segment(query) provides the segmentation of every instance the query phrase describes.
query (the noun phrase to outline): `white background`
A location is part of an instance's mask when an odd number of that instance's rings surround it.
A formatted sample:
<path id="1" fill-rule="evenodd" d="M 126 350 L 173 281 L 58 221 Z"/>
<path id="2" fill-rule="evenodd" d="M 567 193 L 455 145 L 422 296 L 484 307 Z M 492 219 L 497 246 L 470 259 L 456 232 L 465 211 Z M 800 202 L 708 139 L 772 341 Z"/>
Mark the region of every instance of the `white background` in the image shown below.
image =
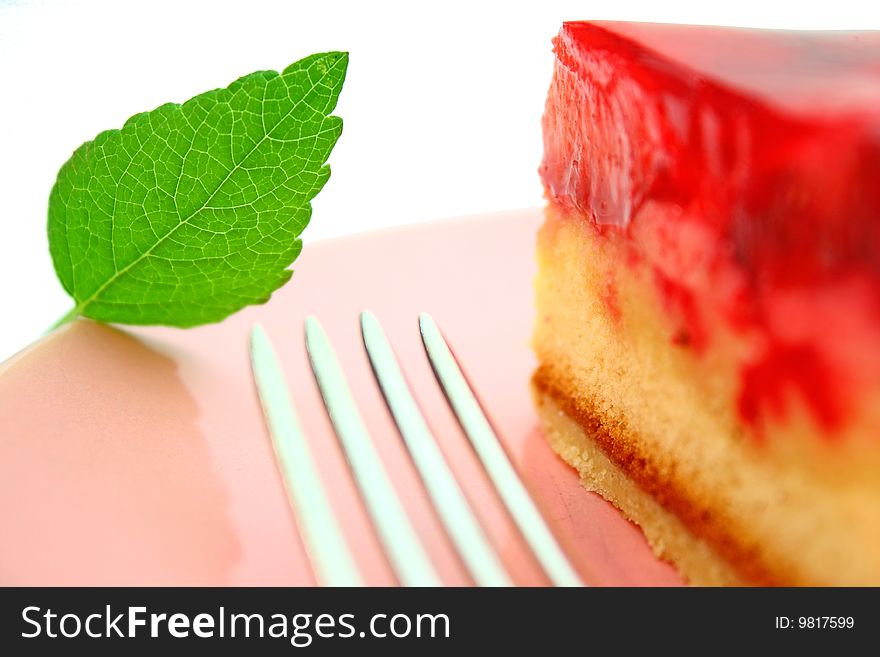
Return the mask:
<path id="1" fill-rule="evenodd" d="M 179 0 L 122 1 L 0 0 L 0 361 L 34 340 L 72 305 L 54 275 L 45 233 L 47 198 L 57 170 L 77 146 L 105 129 L 119 127 L 132 114 L 218 87 L 257 69 L 279 69 L 312 52 L 337 49 L 351 51 L 349 74 L 337 112 L 345 119 L 344 133 L 331 158 L 333 176 L 314 204 L 313 222 L 304 235 L 305 242 L 377 228 L 445 217 L 540 205 L 542 201 L 536 170 L 541 157 L 540 117 L 552 67 L 550 40 L 563 20 L 591 18 L 795 28 L 880 29 L 880 12 L 868 1 L 798 2 L 568 1 L 502 2 L 357 2 L 344 0 L 203 2 Z"/>

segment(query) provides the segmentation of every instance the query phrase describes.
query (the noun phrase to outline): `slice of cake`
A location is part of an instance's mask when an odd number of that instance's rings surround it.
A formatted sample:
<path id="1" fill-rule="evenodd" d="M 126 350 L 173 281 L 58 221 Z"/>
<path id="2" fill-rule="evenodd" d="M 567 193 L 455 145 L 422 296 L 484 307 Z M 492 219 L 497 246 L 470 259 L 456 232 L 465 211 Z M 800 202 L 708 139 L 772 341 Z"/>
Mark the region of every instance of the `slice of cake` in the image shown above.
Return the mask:
<path id="1" fill-rule="evenodd" d="M 585 486 L 609 499 L 642 528 L 658 554 L 674 562 L 693 584 L 880 585 L 880 33 L 775 31 L 598 22 L 566 23 L 555 41 L 556 64 L 543 121 L 545 152 L 541 172 L 549 204 L 539 238 L 538 314 L 534 342 L 540 364 L 532 383 L 548 439 L 562 458 L 578 470 Z"/>

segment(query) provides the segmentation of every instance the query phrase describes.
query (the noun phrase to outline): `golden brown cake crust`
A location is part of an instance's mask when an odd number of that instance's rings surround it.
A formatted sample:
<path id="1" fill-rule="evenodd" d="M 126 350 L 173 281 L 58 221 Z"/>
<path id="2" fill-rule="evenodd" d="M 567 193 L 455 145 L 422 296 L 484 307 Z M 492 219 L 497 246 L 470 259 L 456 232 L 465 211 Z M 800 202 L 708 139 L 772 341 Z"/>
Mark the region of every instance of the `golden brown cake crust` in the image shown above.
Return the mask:
<path id="1" fill-rule="evenodd" d="M 691 532 L 676 515 L 664 508 L 650 494 L 645 491 L 620 467 L 609 458 L 597 441 L 590 438 L 583 427 L 562 410 L 553 398 L 533 385 L 532 389 L 539 416 L 544 427 L 545 438 L 557 454 L 578 472 L 583 486 L 610 501 L 628 518 L 641 528 L 648 542 L 658 556 L 675 564 L 681 575 L 691 584 L 711 586 L 737 586 L 749 584 L 729 562 L 721 557 L 708 543 Z"/>
<path id="2" fill-rule="evenodd" d="M 564 377 L 555 376 L 550 366 L 540 366 L 532 377 L 533 388 L 540 407 L 542 395 L 548 398 L 582 429 L 585 437 L 593 441 L 606 457 L 645 493 L 650 496 L 664 509 L 679 519 L 686 530 L 707 543 L 735 570 L 735 574 L 727 574 L 722 580 L 717 576 L 701 577 L 702 572 L 724 570 L 724 565 L 713 564 L 697 573 L 689 572 L 682 573 L 693 583 L 704 584 L 747 584 L 768 586 L 793 585 L 799 583 L 792 574 L 785 574 L 763 562 L 759 554 L 737 541 L 724 519 L 695 503 L 688 491 L 687 482 L 661 476 L 648 457 L 639 452 L 640 442 L 625 425 L 615 422 L 605 422 L 595 406 L 588 407 L 581 396 L 564 392 Z M 643 528 L 652 544 L 657 544 L 661 537 L 653 535 L 644 518 L 629 517 Z M 686 555 L 663 555 L 680 564 Z M 622 509 L 622 500 L 611 498 L 611 502 Z M 609 490 L 601 490 L 604 496 L 609 497 Z M 581 472 L 583 477 L 596 474 Z M 577 441 L 568 436 L 569 444 Z"/>

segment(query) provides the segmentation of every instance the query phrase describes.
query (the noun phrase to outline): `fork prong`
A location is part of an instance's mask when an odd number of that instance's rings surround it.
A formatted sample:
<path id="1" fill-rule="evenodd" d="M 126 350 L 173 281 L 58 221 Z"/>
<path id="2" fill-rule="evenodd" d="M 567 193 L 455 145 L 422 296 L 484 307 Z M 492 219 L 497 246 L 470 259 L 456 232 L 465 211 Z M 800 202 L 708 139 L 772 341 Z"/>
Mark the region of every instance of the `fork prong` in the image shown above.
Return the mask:
<path id="1" fill-rule="evenodd" d="M 475 582 L 481 586 L 511 586 L 511 581 L 465 498 L 418 406 L 380 323 L 372 312 L 366 311 L 361 314 L 361 329 L 365 347 L 379 386 L 400 433 L 444 526 Z"/>
<path id="2" fill-rule="evenodd" d="M 550 530 L 507 455 L 436 323 L 430 315 L 423 313 L 418 317 L 422 340 L 435 374 L 458 420 L 484 466 L 512 518 L 552 583 L 557 586 L 583 586 L 582 582 Z"/>
<path id="3" fill-rule="evenodd" d="M 253 374 L 278 464 L 301 535 L 318 583 L 327 586 L 361 586 L 362 581 L 354 559 L 335 518 L 324 487 L 321 483 L 315 463 L 298 421 L 284 376 L 271 342 L 261 326 L 255 325 L 251 333 L 251 359 Z"/>
<path id="4" fill-rule="evenodd" d="M 390 562 L 402 585 L 407 586 L 440 586 L 441 581 L 388 477 L 362 419 L 340 366 L 327 337 L 319 323 L 314 317 L 308 317 L 305 324 L 306 342 L 311 367 L 333 427 L 342 446 L 354 477 Z"/>

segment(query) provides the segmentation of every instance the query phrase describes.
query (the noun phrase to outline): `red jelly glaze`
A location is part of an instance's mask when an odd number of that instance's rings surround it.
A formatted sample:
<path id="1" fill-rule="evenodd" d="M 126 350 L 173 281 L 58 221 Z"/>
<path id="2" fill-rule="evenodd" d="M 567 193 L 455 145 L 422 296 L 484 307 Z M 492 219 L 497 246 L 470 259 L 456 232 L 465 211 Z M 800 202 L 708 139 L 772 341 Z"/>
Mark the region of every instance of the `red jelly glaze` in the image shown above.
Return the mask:
<path id="1" fill-rule="evenodd" d="M 622 23 L 566 23 L 554 43 L 557 61 L 543 121 L 545 154 L 540 170 L 548 199 L 589 218 L 602 233 L 617 231 L 633 236 L 647 207 L 664 207 L 664 253 L 644 254 L 666 308 L 682 326 L 672 339 L 700 353 L 711 344 L 703 318 L 720 316 L 736 330 L 757 337 L 758 348 L 741 362 L 740 418 L 757 429 L 768 419 L 784 419 L 792 395 L 805 402 L 817 424 L 831 437 L 845 424 L 854 388 L 878 395 L 879 373 L 869 370 L 880 352 L 880 32 L 798 32 Z M 775 299 L 804 291 L 821 290 L 822 304 L 797 306 L 817 323 L 826 320 L 820 313 L 849 313 L 858 305 L 857 319 L 845 325 L 852 335 L 789 331 L 774 311 Z M 702 244 L 701 277 L 677 265 L 668 252 L 687 242 L 694 222 L 700 225 Z M 828 307 L 836 287 L 848 285 L 857 279 L 862 296 L 845 295 L 838 307 Z M 870 358 L 852 358 L 852 339 Z"/>
<path id="2" fill-rule="evenodd" d="M 620 322 L 622 315 L 619 303 L 617 288 L 612 271 L 605 275 L 604 285 L 602 289 L 602 299 L 609 317 L 615 322 Z"/>
<path id="3" fill-rule="evenodd" d="M 839 404 L 835 403 L 827 382 L 833 377 L 816 351 L 808 346 L 792 346 L 780 345 L 769 350 L 766 356 L 755 364 L 745 367 L 742 373 L 743 388 L 738 403 L 738 409 L 742 418 L 757 428 L 761 427 L 760 421 L 762 413 L 768 413 L 777 419 L 785 417 L 786 403 L 786 394 L 791 391 L 801 395 L 810 405 L 821 424 L 826 427 L 837 427 L 842 421 Z M 826 435 L 833 439 L 837 434 L 830 430 Z M 754 434 L 760 438 L 764 434 L 759 430 Z"/>

